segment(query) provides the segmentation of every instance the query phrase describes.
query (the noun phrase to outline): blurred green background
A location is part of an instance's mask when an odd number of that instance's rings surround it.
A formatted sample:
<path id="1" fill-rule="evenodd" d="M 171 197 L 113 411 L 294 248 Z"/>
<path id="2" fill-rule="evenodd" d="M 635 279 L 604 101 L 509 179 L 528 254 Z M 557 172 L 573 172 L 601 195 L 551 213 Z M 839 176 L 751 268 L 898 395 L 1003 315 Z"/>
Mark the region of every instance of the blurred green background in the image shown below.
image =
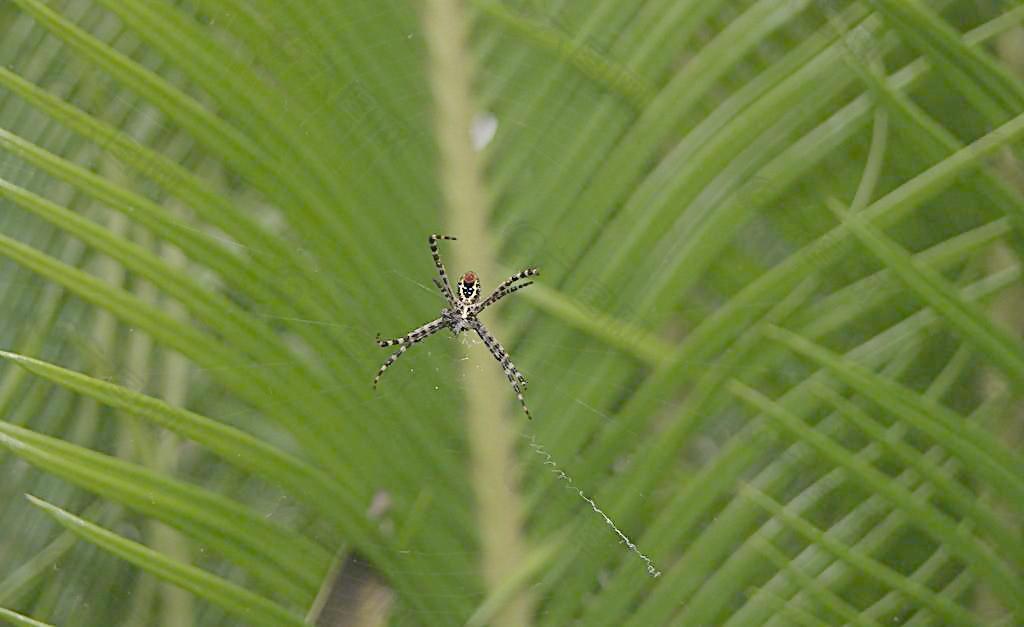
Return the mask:
<path id="1" fill-rule="evenodd" d="M 983 625 L 1024 625 L 1024 458 L 1021 258 L 1024 254 L 1024 6 L 1009 0 L 422 0 L 188 0 L 13 0 L 0 4 L 0 525 L 0 623 L 75 625 Z M 386 356 L 373 337 L 395 337 L 437 317 L 442 307 L 426 240 L 432 232 L 459 236 L 441 246 L 451 275 L 479 271 L 485 293 L 517 269 L 539 267 L 538 281 L 480 316 L 530 381 L 528 422 L 499 367 L 477 340 L 444 332 L 409 350 L 373 391 L 369 382 Z"/>

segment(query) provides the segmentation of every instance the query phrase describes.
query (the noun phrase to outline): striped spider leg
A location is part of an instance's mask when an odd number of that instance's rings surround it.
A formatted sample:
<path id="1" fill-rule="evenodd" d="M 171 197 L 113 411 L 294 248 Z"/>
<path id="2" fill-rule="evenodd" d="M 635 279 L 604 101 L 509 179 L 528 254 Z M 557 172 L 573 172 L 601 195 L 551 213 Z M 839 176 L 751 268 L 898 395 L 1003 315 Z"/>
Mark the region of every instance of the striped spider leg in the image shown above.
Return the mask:
<path id="1" fill-rule="evenodd" d="M 451 307 L 455 307 L 455 300 L 447 274 L 438 249 L 437 240 L 449 240 L 454 241 L 458 239 L 454 236 L 433 234 L 428 237 L 428 242 L 432 257 L 440 278 L 440 283 L 436 278 L 434 281 Z"/>
<path id="2" fill-rule="evenodd" d="M 449 326 L 443 318 L 439 318 L 420 327 L 401 337 L 387 340 L 381 340 L 378 333 L 376 340 L 379 347 L 384 348 L 396 345 L 400 346 L 399 350 L 389 356 L 389 357 L 380 368 L 373 381 L 374 390 L 387 368 L 391 366 L 410 346 L 421 341 L 440 330 Z"/>
<path id="3" fill-rule="evenodd" d="M 476 305 L 476 313 L 479 313 L 491 305 L 505 296 L 532 284 L 532 281 L 513 286 L 513 283 L 522 279 L 539 275 L 539 271 L 535 268 L 529 268 L 511 276 L 502 283 L 482 302 Z"/>
<path id="4" fill-rule="evenodd" d="M 381 348 L 399 345 L 399 349 L 388 358 L 379 370 L 373 381 L 374 389 L 386 370 L 411 346 L 445 328 L 450 329 L 454 335 L 469 330 L 476 332 L 490 352 L 502 367 L 528 418 L 532 418 L 522 393 L 527 387 L 527 380 L 513 364 L 507 352 L 477 317 L 479 313 L 502 298 L 533 283 L 531 281 L 515 284 L 520 280 L 540 274 L 536 268 L 529 268 L 513 275 L 500 284 L 486 299 L 480 301 L 481 290 L 479 278 L 473 271 L 463 273 L 453 288 L 449 280 L 437 246 L 438 240 L 456 240 L 454 236 L 433 234 L 427 239 L 439 278 L 433 281 L 447 302 L 448 307 L 442 309 L 440 317 L 398 338 L 381 341 L 379 333 L 376 340 Z"/>
<path id="5" fill-rule="evenodd" d="M 528 382 L 511 361 L 509 355 L 502 346 L 488 331 L 481 321 L 474 320 L 471 325 L 491 353 L 502 367 L 508 380 L 512 387 L 528 418 L 533 419 L 525 402 L 522 392 L 526 389 Z"/>

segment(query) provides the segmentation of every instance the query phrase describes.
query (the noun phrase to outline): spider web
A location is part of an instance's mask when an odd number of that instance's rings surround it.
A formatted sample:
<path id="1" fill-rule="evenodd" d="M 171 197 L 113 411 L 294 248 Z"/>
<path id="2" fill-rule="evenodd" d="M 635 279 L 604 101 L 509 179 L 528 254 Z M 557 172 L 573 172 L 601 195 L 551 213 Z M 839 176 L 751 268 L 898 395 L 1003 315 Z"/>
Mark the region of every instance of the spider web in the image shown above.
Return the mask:
<path id="1" fill-rule="evenodd" d="M 248 303 L 249 311 L 271 322 L 289 322 L 330 328 L 365 340 L 365 352 L 360 354 L 366 370 L 337 380 L 339 387 L 369 386 L 371 378 L 388 352 L 378 350 L 372 341 L 377 331 L 392 338 L 435 317 L 442 303 L 431 281 L 433 271 L 425 241 L 427 233 L 445 231 L 427 218 L 423 212 L 405 219 L 404 229 L 387 245 L 413 249 L 417 264 L 398 263 L 377 268 L 381 287 L 405 293 L 411 309 L 422 313 L 422 318 L 406 320 L 404 328 L 381 328 L 383 324 L 360 306 L 359 299 L 374 298 L 373 294 L 360 295 L 343 283 L 333 282 L 331 287 L 360 314 L 351 316 L 342 311 L 333 319 L 298 319 L 263 311 L 261 303 Z M 502 309 L 511 311 L 510 325 L 522 331 L 512 338 L 498 338 L 507 347 L 514 362 L 532 381 L 526 398 L 532 393 L 560 401 L 552 404 L 571 408 L 574 415 L 547 413 L 545 402 L 532 407 L 538 424 L 577 419 L 605 422 L 612 420 L 613 403 L 563 393 L 566 383 L 590 380 L 594 375 L 592 363 L 620 353 L 594 339 L 585 343 L 545 339 L 543 349 L 560 359 L 558 365 L 519 356 L 519 350 L 535 347 L 527 317 L 535 314 L 515 296 L 484 316 L 503 316 Z M 373 402 L 390 397 L 417 404 L 425 415 L 440 415 L 458 405 L 464 387 L 469 385 L 463 375 L 451 375 L 454 342 L 480 342 L 467 332 L 454 339 L 445 331 L 413 348 L 388 371 Z M 571 538 L 583 552 L 589 547 L 617 541 L 639 561 L 637 575 L 660 576 L 654 561 L 572 475 L 572 449 L 562 459 L 558 441 L 548 441 L 530 426 L 523 426 L 524 450 L 533 457 L 534 466 L 524 465 L 525 473 L 549 471 L 565 488 L 563 492 L 589 510 L 597 526 L 585 526 Z M 360 121 L 352 132 L 356 153 L 361 142 L 383 142 L 400 151 L 410 131 L 381 110 L 369 91 L 357 82 L 338 88 L 343 97 L 333 102 Z M 159 383 L 166 373 L 134 370 L 118 355 L 109 354 L 73 317 L 59 327 L 64 340 L 80 345 L 109 372 L 106 378 L 139 390 Z M 215 394 L 202 405 L 205 413 L 299 452 L 287 435 L 261 422 L 251 409 Z M 270 518 L 287 526 L 304 523 L 302 508 L 288 495 L 254 480 L 246 480 L 243 499 Z M 502 119 L 482 111 L 473 128 L 474 143 L 482 151 L 503 127 L 558 125 L 558 115 L 572 115 L 571 107 L 544 120 Z M 519 223 L 499 229 L 497 240 L 508 239 L 527 263 L 542 269 L 573 266 L 573 260 L 560 258 L 542 245 L 526 251 L 520 238 L 526 225 Z M 138 126 L 147 127 L 149 137 L 172 132 L 157 112 L 122 92 L 114 96 L 115 107 Z M 202 458 L 186 453 L 180 475 L 202 485 L 209 481 Z M 359 589 L 373 576 L 363 568 L 341 568 L 337 573 L 342 588 Z M 439 433 L 437 447 L 453 456 L 463 455 L 466 447 L 458 430 Z M 603 382 L 611 398 L 628 396 L 634 384 L 630 376 L 620 380 Z M 557 158 L 550 154 L 542 141 L 529 153 L 539 167 L 554 166 Z M 287 364 L 251 362 L 237 365 L 240 371 L 272 371 Z M 223 234 L 213 231 L 228 247 L 258 258 L 266 252 L 241 246 Z M 386 489 L 380 490 L 370 512 L 385 518 L 389 497 Z M 272 228 L 283 219 L 273 208 L 261 207 L 260 216 Z M 584 279 L 593 300 L 612 288 Z M 213 611 L 205 617 L 210 624 L 232 620 Z M 303 272 L 320 273 L 317 260 L 310 257 Z M 484 277 L 486 291 L 504 277 Z M 355 618 L 341 603 L 330 611 Z M 192 146 L 179 146 L 176 154 L 185 160 Z M 472 368 L 500 368 L 490 361 L 472 364 Z M 201 230 L 185 216 L 179 224 L 185 228 Z M 511 404 L 515 400 L 511 388 L 506 397 L 494 402 Z M 301 252 L 307 243 L 296 237 L 291 244 Z M 300 351 L 315 352 L 316 347 L 302 346 Z M 509 411 L 515 419 L 524 420 L 517 411 Z M 535 485 L 541 481 L 535 476 L 526 479 Z M 530 515 L 544 517 L 540 509 Z M 667 406 L 676 399 L 664 398 Z M 216 474 L 230 479 L 229 472 Z M 6 178 L 17 180 L 17 172 Z"/>

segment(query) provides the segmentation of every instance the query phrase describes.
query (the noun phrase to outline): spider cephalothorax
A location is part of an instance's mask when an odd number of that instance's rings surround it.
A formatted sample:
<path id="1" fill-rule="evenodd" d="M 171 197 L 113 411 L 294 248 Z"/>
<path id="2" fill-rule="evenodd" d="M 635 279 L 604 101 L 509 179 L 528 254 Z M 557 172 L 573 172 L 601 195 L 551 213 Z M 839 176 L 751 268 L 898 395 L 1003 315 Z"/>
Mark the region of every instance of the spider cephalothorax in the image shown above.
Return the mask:
<path id="1" fill-rule="evenodd" d="M 469 271 L 462 275 L 458 283 L 458 295 L 460 304 L 464 306 L 474 304 L 479 300 L 480 292 L 480 284 L 479 279 L 475 272 Z"/>
<path id="2" fill-rule="evenodd" d="M 527 386 L 527 380 L 517 369 L 502 346 L 487 330 L 483 323 L 477 319 L 477 315 L 489 306 L 505 296 L 531 284 L 530 281 L 514 285 L 519 280 L 540 274 L 536 268 L 529 268 L 511 276 L 503 282 L 484 300 L 480 301 L 480 284 L 478 275 L 471 271 L 464 273 L 459 279 L 453 292 L 437 247 L 437 240 L 456 240 L 453 236 L 433 234 L 427 239 L 440 280 L 433 280 L 449 305 L 442 310 L 439 318 L 416 329 L 401 337 L 389 340 L 381 340 L 378 333 L 377 342 L 381 348 L 397 345 L 401 348 L 392 354 L 380 368 L 373 382 L 375 388 L 383 374 L 411 345 L 419 342 L 442 329 L 449 328 L 454 335 L 469 330 L 475 331 L 504 370 L 527 416 L 531 417 L 522 394 Z"/>

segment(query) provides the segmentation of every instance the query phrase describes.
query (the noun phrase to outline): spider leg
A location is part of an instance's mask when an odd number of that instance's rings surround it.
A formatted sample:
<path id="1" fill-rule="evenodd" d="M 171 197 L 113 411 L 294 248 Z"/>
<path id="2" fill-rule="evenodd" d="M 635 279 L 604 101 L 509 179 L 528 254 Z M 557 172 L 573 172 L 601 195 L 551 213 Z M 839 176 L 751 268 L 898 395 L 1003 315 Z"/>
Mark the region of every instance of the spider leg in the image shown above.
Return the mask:
<path id="1" fill-rule="evenodd" d="M 528 408 L 522 393 L 526 386 L 526 379 L 518 370 L 512 362 L 508 354 L 502 346 L 487 330 L 481 321 L 476 320 L 471 325 L 489 350 L 502 367 L 509 381 L 512 386 L 521 405 L 528 418 L 532 420 L 532 416 Z"/>
<path id="2" fill-rule="evenodd" d="M 498 285 L 492 293 L 485 299 L 477 305 L 477 312 L 481 311 L 504 296 L 513 292 L 532 283 L 532 282 L 509 288 L 515 282 L 528 277 L 540 275 L 539 269 L 533 268 L 529 268 L 513 275 Z"/>
<path id="3" fill-rule="evenodd" d="M 487 307 L 493 304 L 502 298 L 518 290 L 533 284 L 532 280 L 527 282 L 518 284 L 496 292 L 483 301 L 479 303 L 475 306 L 475 313 L 478 313 Z"/>
<path id="4" fill-rule="evenodd" d="M 384 363 L 379 370 L 373 381 L 373 387 L 376 388 L 380 379 L 388 368 L 412 345 L 419 342 L 449 325 L 443 318 L 439 318 L 420 327 L 401 337 L 388 340 L 381 340 L 379 333 L 375 342 L 382 348 L 384 348 L 395 345 L 400 345 L 399 350 L 392 354 Z"/>
<path id="5" fill-rule="evenodd" d="M 524 391 L 528 388 L 528 381 L 522 373 L 517 370 L 516 375 Z"/>
<path id="6" fill-rule="evenodd" d="M 431 234 L 428 239 L 429 245 L 433 259 L 442 284 L 438 286 L 441 290 L 444 297 L 448 300 L 449 304 L 454 305 L 454 298 L 449 280 L 437 246 L 437 241 L 442 240 L 457 240 L 456 236 Z"/>
<path id="7" fill-rule="evenodd" d="M 493 292 L 496 293 L 503 290 L 512 284 L 519 280 L 533 276 L 538 276 L 541 272 L 536 268 L 531 267 L 514 274 L 500 284 Z"/>

